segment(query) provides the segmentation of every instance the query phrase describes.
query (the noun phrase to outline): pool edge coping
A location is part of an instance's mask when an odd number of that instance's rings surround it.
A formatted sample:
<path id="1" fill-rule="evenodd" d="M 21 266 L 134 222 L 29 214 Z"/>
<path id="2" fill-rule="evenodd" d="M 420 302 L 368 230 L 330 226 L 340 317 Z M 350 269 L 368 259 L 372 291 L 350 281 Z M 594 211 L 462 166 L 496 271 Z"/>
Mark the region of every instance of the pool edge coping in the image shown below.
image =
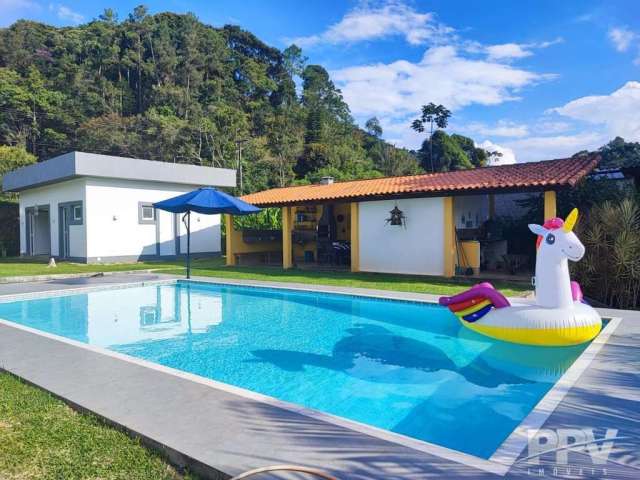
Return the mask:
<path id="1" fill-rule="evenodd" d="M 433 443 L 417 439 L 367 424 L 278 399 L 243 388 L 110 350 L 46 332 L 0 318 L 0 324 L 116 359 L 187 380 L 218 390 L 299 414 L 421 452 L 501 476 L 507 474 L 527 445 L 529 430 L 537 432 L 552 414 L 594 359 L 624 318 L 606 316 L 609 322 L 522 421 L 513 430 L 488 459 Z M 169 285 L 186 282 L 225 286 L 230 285 L 257 288 L 268 288 L 388 300 L 432 304 L 437 295 L 418 293 L 418 298 L 408 298 L 402 295 L 414 292 L 389 291 L 390 296 L 380 297 L 387 291 L 361 291 L 354 287 L 333 287 L 327 289 L 322 284 L 317 288 L 262 281 L 256 283 L 246 280 L 200 277 L 189 279 L 171 278 L 89 286 L 56 290 L 5 295 L 0 296 L 0 303 L 58 296 L 67 296 L 98 291 L 157 285 Z M 88 411 L 92 409 L 80 406 Z"/>

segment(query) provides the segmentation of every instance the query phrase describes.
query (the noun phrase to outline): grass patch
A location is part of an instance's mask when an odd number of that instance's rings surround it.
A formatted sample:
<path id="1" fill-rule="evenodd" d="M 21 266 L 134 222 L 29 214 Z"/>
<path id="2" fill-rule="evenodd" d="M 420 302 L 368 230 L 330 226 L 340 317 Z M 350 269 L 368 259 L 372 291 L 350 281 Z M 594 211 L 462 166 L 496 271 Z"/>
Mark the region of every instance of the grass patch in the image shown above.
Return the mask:
<path id="1" fill-rule="evenodd" d="M 4 480 L 32 479 L 45 480 L 53 479 L 78 480 L 92 479 L 111 480 L 162 480 L 194 479 L 191 475 L 182 476 L 158 456 L 122 432 L 108 426 L 95 416 L 78 413 L 43 390 L 29 386 L 13 376 L 5 373 L 0 373 L 0 477 Z"/>
<path id="2" fill-rule="evenodd" d="M 455 294 L 477 283 L 478 279 L 451 279 L 439 277 L 373 273 L 337 271 L 319 271 L 294 269 L 286 270 L 276 267 L 257 266 L 253 267 L 226 267 L 222 256 L 217 258 L 197 259 L 192 260 L 192 275 L 236 279 L 272 281 L 361 288 L 366 288 L 446 295 Z M 31 259 L 14 258 L 0 260 L 0 277 L 19 276 L 127 271 L 152 269 L 158 272 L 185 275 L 184 260 L 165 262 L 152 261 L 133 263 L 105 264 L 82 264 L 66 262 L 59 262 L 56 268 L 48 268 L 44 259 L 40 261 Z M 528 285 L 515 282 L 497 281 L 493 284 L 507 296 L 520 296 L 531 289 Z"/>
<path id="3" fill-rule="evenodd" d="M 224 258 L 200 259 L 192 261 L 192 276 L 208 276 L 232 279 L 257 280 L 349 287 L 366 288 L 446 295 L 454 294 L 464 290 L 475 284 L 478 280 L 468 279 L 450 279 L 437 277 L 357 272 L 299 270 L 297 269 L 285 270 L 275 267 L 228 267 L 224 265 Z M 521 283 L 496 281 L 492 284 L 507 296 L 519 296 L 531 290 L 528 286 Z M 185 269 L 181 266 L 177 268 L 168 268 L 162 272 L 184 275 Z"/>
<path id="4" fill-rule="evenodd" d="M 86 264 L 67 262 L 62 261 L 58 262 L 56 267 L 52 268 L 48 267 L 48 259 L 18 258 L 4 258 L 0 259 L 0 277 L 48 275 L 63 274 L 88 273 L 141 270 L 152 268 L 156 269 L 173 268 L 179 268 L 182 263 L 168 262 L 160 264 L 156 262 L 152 265 L 143 262 L 131 263 L 97 264 Z"/>

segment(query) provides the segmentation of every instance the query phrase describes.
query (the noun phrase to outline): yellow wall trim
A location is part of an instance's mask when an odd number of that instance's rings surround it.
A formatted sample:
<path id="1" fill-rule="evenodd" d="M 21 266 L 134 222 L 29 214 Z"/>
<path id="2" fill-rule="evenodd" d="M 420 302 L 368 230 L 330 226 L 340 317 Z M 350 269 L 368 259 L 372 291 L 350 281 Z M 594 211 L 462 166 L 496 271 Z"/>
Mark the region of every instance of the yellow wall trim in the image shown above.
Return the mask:
<path id="1" fill-rule="evenodd" d="M 360 257 L 359 248 L 360 244 L 359 239 L 359 205 L 356 201 L 350 204 L 350 232 L 351 254 L 351 272 L 358 272 L 360 269 Z"/>
<path id="2" fill-rule="evenodd" d="M 557 217 L 556 204 L 556 191 L 544 191 L 544 219 L 545 221 L 549 219 Z"/>
<path id="3" fill-rule="evenodd" d="M 444 219 L 444 250 L 443 254 L 444 262 L 444 268 L 443 275 L 446 277 L 453 277 L 455 269 L 455 236 L 454 213 L 453 197 L 443 197 Z"/>
<path id="4" fill-rule="evenodd" d="M 293 264 L 292 239 L 292 230 L 293 226 L 292 217 L 292 207 L 282 207 L 282 246 L 283 268 L 286 269 L 292 268 Z"/>

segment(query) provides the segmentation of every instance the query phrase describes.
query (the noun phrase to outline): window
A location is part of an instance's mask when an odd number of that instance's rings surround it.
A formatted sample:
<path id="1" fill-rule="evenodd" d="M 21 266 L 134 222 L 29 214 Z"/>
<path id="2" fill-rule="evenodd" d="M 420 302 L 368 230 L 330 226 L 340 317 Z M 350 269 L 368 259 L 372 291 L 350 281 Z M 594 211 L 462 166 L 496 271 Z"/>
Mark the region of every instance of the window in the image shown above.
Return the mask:
<path id="1" fill-rule="evenodd" d="M 152 204 L 153 203 L 139 202 L 139 224 L 155 224 L 156 220 L 156 211 Z"/>
<path id="2" fill-rule="evenodd" d="M 73 220 L 77 222 L 82 222 L 82 216 L 83 212 L 82 209 L 82 205 L 74 205 L 73 208 Z"/>
<path id="3" fill-rule="evenodd" d="M 152 221 L 155 220 L 154 210 L 152 207 L 148 206 L 143 206 L 142 209 L 142 219 L 144 220 L 148 220 Z"/>
<path id="4" fill-rule="evenodd" d="M 140 326 L 143 327 L 150 326 L 158 324 L 160 320 L 157 308 L 153 306 L 140 306 Z"/>
<path id="5" fill-rule="evenodd" d="M 60 216 L 62 216 L 64 210 L 65 220 L 68 225 L 83 225 L 83 213 L 84 213 L 82 201 L 71 201 L 69 202 L 62 202 L 58 204 L 60 211 Z"/>

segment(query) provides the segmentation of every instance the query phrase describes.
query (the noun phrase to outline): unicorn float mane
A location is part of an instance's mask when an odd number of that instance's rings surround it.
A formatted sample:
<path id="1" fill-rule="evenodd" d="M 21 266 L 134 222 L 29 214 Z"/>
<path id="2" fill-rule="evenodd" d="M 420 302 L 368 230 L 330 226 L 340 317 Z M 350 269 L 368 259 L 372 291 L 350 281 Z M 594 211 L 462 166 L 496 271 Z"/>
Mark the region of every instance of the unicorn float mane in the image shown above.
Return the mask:
<path id="1" fill-rule="evenodd" d="M 578 211 L 575 207 L 567 217 L 566 223 L 562 218 L 557 217 L 549 219 L 544 222 L 542 226 L 547 230 L 557 230 L 562 229 L 567 232 L 572 231 L 577 221 L 578 215 Z M 541 243 L 544 237 L 539 234 L 536 241 L 536 250 L 539 249 Z"/>

